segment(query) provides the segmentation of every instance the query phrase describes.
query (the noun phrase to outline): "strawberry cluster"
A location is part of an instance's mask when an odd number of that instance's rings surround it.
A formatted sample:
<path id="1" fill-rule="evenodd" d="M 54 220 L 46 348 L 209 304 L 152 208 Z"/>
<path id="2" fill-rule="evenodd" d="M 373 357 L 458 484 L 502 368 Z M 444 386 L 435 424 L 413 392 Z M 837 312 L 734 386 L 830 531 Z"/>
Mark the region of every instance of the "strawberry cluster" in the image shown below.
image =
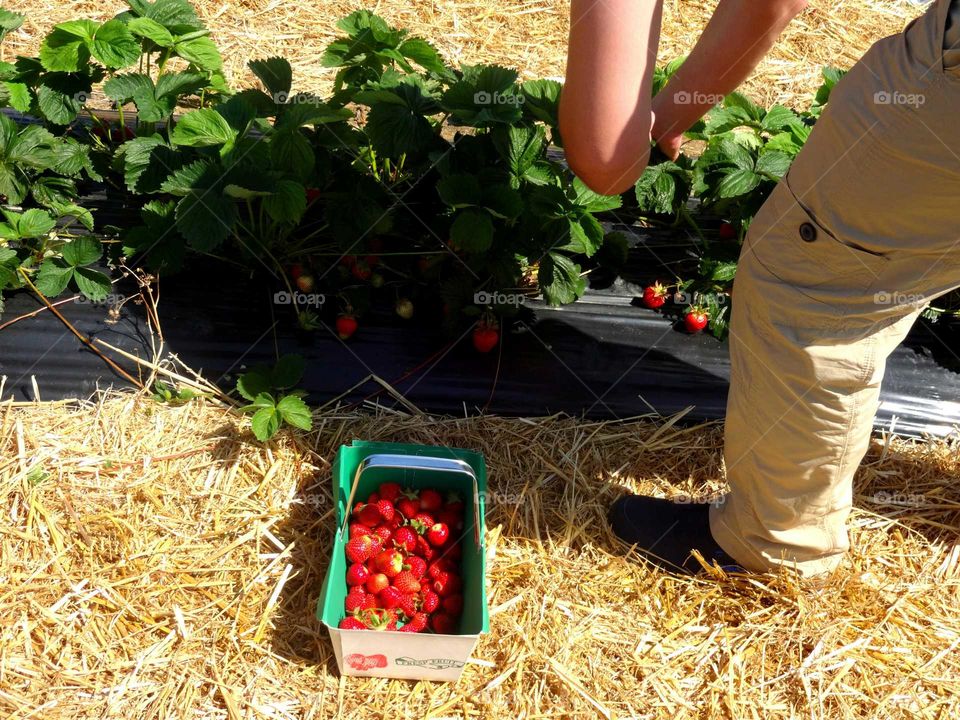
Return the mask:
<path id="1" fill-rule="evenodd" d="M 401 632 L 421 632 L 428 629 L 441 634 L 455 633 L 463 605 L 462 584 L 459 568 L 462 547 L 457 539 L 463 528 L 463 502 L 453 494 L 446 499 L 435 489 L 403 489 L 398 483 L 382 483 L 366 502 L 357 504 L 352 513 L 345 553 L 349 564 L 345 578 L 349 589 L 345 602 L 346 616 L 338 626 L 343 629 L 397 630 Z"/>

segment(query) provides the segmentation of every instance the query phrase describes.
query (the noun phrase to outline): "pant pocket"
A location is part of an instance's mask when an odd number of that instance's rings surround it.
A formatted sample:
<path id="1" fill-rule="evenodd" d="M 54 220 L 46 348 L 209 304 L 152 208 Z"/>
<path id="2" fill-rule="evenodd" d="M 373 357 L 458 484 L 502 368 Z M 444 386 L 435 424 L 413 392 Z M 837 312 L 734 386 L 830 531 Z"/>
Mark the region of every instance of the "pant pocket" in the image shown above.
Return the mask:
<path id="1" fill-rule="evenodd" d="M 788 174 L 779 184 L 755 220 L 745 241 L 747 249 L 768 272 L 782 282 L 811 299 L 838 309 L 852 302 L 860 301 L 876 284 L 888 266 L 890 257 L 864 248 L 834 232 L 826 220 L 804 205 L 791 188 Z"/>

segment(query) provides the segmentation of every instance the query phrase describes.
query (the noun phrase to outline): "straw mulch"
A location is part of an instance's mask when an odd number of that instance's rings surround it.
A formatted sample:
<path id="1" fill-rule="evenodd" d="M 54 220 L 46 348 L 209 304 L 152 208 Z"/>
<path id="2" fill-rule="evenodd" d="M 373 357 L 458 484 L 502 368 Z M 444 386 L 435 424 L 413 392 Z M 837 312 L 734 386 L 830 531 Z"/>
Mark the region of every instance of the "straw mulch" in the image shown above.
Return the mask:
<path id="1" fill-rule="evenodd" d="M 280 54 L 294 64 L 296 89 L 322 92 L 329 88 L 333 72 L 320 67 L 320 57 L 328 42 L 336 36 L 335 20 L 361 7 L 370 7 L 396 25 L 434 41 L 447 59 L 455 63 L 499 63 L 520 69 L 524 78 L 563 76 L 569 15 L 569 0 L 521 0 L 505 3 L 496 0 L 420 2 L 364 2 L 336 0 L 237 0 L 233 2 L 194 1 L 225 56 L 228 74 L 239 83 L 251 81 L 244 64 L 250 59 Z M 820 81 L 819 70 L 824 65 L 851 66 L 875 40 L 901 30 L 921 9 L 907 0 L 810 0 L 810 7 L 786 30 L 776 49 L 744 87 L 747 93 L 768 104 L 778 101 L 804 108 Z M 126 6 L 119 0 L 16 0 L 3 4 L 30 17 L 25 27 L 5 41 L 4 56 L 35 51 L 40 41 L 54 23 L 82 16 L 105 20 Z M 660 57 L 663 62 L 688 53 L 718 0 L 665 0 L 665 18 Z"/>
<path id="2" fill-rule="evenodd" d="M 960 549 L 958 545 L 957 445 L 878 440 L 859 476 L 853 525 L 854 552 L 829 583 L 817 589 L 783 577 L 679 579 L 624 556 L 602 521 L 607 504 L 626 491 L 703 495 L 722 487 L 721 430 L 644 421 L 602 424 L 563 419 L 438 418 L 381 411 L 318 414 L 312 434 L 282 434 L 266 447 L 254 442 L 243 420 L 210 401 L 169 408 L 132 394 L 117 394 L 80 407 L 58 404 L 0 408 L 0 538 L 0 717 L 50 720 L 92 718 L 588 718 L 954 718 L 960 716 Z M 326 634 L 313 617 L 331 541 L 330 462 L 338 445 L 357 438 L 464 446 L 482 451 L 489 462 L 491 499 L 488 515 L 490 634 L 482 639 L 459 684 L 340 679 Z"/>

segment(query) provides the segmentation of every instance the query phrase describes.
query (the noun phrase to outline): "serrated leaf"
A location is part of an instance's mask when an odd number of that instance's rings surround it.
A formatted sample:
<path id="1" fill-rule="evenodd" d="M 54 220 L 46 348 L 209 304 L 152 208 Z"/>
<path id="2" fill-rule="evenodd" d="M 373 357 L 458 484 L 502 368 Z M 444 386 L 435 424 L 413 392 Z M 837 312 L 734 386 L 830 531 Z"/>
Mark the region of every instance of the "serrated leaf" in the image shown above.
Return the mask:
<path id="1" fill-rule="evenodd" d="M 213 190 L 206 191 L 194 190 L 184 197 L 178 202 L 176 210 L 176 227 L 192 247 L 201 252 L 209 252 L 221 244 L 231 233 L 237 218 L 237 211 L 233 201 Z"/>
<path id="2" fill-rule="evenodd" d="M 725 160 L 742 170 L 751 171 L 755 168 L 755 159 L 753 154 L 741 144 L 731 138 L 727 138 L 722 141 L 720 148 Z"/>
<path id="3" fill-rule="evenodd" d="M 507 185 L 501 184 L 484 186 L 483 190 L 482 205 L 493 215 L 502 219 L 516 219 L 522 214 L 524 206 L 523 199 L 519 191 Z"/>
<path id="4" fill-rule="evenodd" d="M 301 398 L 294 395 L 286 395 L 279 402 L 276 407 L 284 422 L 288 424 L 303 430 L 308 431 L 312 429 L 312 418 L 310 410 Z"/>
<path id="5" fill-rule="evenodd" d="M 271 379 L 263 372 L 257 370 L 253 370 L 242 374 L 238 379 L 236 386 L 238 393 L 247 400 L 254 401 L 259 395 L 269 393 L 271 389 Z"/>
<path id="6" fill-rule="evenodd" d="M 572 182 L 573 198 L 573 203 L 585 211 L 592 212 L 600 212 L 607 211 L 619 208 L 623 204 L 620 195 L 601 195 L 589 189 L 580 179 L 575 177 Z"/>
<path id="7" fill-rule="evenodd" d="M 232 128 L 224 117 L 213 109 L 198 109 L 183 115 L 173 130 L 170 137 L 171 141 L 174 145 L 198 147 L 222 145 L 226 148 L 232 147 L 238 132 Z"/>
<path id="8" fill-rule="evenodd" d="M 90 94 L 79 88 L 73 92 L 68 92 L 69 88 L 65 87 L 68 83 L 65 78 L 57 77 L 58 73 L 48 73 L 44 78 L 42 84 L 37 87 L 37 104 L 43 116 L 55 125 L 66 125 L 74 121 L 83 108 L 85 100 Z"/>
<path id="9" fill-rule="evenodd" d="M 793 127 L 802 126 L 802 119 L 791 109 L 781 105 L 774 105 L 765 115 L 761 123 L 761 129 L 769 133 L 774 134 Z"/>
<path id="10" fill-rule="evenodd" d="M 275 406 L 261 408 L 255 413 L 251 419 L 251 428 L 256 438 L 262 442 L 264 442 L 271 438 L 276 433 L 280 426 L 281 417 Z"/>
<path id="11" fill-rule="evenodd" d="M 154 193 L 159 191 L 163 183 L 171 173 L 179 169 L 182 161 L 177 151 L 167 145 L 158 134 L 150 137 L 138 137 L 123 144 L 117 151 L 122 155 L 124 165 L 125 181 L 129 191 L 141 194 Z"/>
<path id="12" fill-rule="evenodd" d="M 315 160 L 314 150 L 306 136 L 298 128 L 277 131 L 270 141 L 270 147 L 271 159 L 275 167 L 285 169 L 299 179 L 305 181 L 313 171 Z"/>
<path id="13" fill-rule="evenodd" d="M 18 29 L 26 19 L 25 15 L 16 13 L 0 8 L 0 43 L 8 33 Z"/>
<path id="14" fill-rule="evenodd" d="M 24 113 L 28 112 L 30 108 L 32 100 L 29 88 L 25 83 L 5 81 L 1 84 L 5 88 L 7 96 L 6 104 L 18 111 Z"/>
<path id="15" fill-rule="evenodd" d="M 751 117 L 743 108 L 735 107 L 725 108 L 719 107 L 710 110 L 705 121 L 704 132 L 709 136 L 718 135 L 751 122 Z"/>
<path id="16" fill-rule="evenodd" d="M 538 277 L 541 290 L 547 303 L 552 306 L 572 303 L 580 297 L 586 291 L 586 280 L 580 276 L 580 267 L 568 257 L 560 253 L 550 251 L 541 262 Z"/>
<path id="17" fill-rule="evenodd" d="M 102 254 L 102 247 L 99 241 L 91 237 L 85 236 L 81 236 L 64 245 L 61 252 L 64 260 L 70 265 L 74 267 L 79 267 L 89 265 L 99 260 Z"/>
<path id="18" fill-rule="evenodd" d="M 185 196 L 195 190 L 202 190 L 209 187 L 218 175 L 216 168 L 210 160 L 197 160 L 173 172 L 163 183 L 160 188 L 162 192 L 181 197 Z"/>
<path id="19" fill-rule="evenodd" d="M 170 31 L 173 35 L 182 35 L 203 29 L 203 24 L 198 18 L 194 9 L 188 0 L 158 0 L 152 3 L 145 0 L 128 0 L 128 4 L 136 15 L 152 19 Z"/>
<path id="20" fill-rule="evenodd" d="M 162 25 L 151 18 L 143 17 L 135 17 L 128 21 L 127 26 L 131 33 L 135 35 L 149 40 L 157 46 L 166 48 L 174 46 L 174 39 L 172 33 Z"/>
<path id="21" fill-rule="evenodd" d="M 450 229 L 450 240 L 454 246 L 467 252 L 480 253 L 489 249 L 492 245 L 494 229 L 491 217 L 487 212 L 474 208 L 469 208 L 458 213 Z"/>
<path id="22" fill-rule="evenodd" d="M 289 180 L 282 180 L 277 183 L 273 193 L 262 200 L 264 209 L 271 218 L 279 222 L 299 222 L 306 210 L 306 196 L 305 187 L 299 183 Z"/>
<path id="23" fill-rule="evenodd" d="M 92 268 L 86 267 L 75 268 L 73 278 L 82 294 L 94 302 L 102 301 L 109 294 L 112 287 L 109 277 L 103 273 Z"/>
<path id="24" fill-rule="evenodd" d="M 56 226 L 56 220 L 47 211 L 36 209 L 28 209 L 19 218 L 17 227 L 18 233 L 21 238 L 35 238 L 47 235 Z"/>
<path id="25" fill-rule="evenodd" d="M 127 67 L 137 63 L 141 55 L 140 43 L 121 20 L 113 19 L 104 23 L 96 30 L 90 48 L 91 54 L 105 66 L 111 69 L 118 69 Z"/>
<path id="26" fill-rule="evenodd" d="M 292 84 L 292 69 L 290 63 L 282 57 L 273 57 L 261 60 L 251 60 L 247 65 L 257 78 L 262 82 L 268 93 L 276 99 L 278 95 L 289 96 Z M 280 103 L 286 100 L 275 100 Z"/>
<path id="27" fill-rule="evenodd" d="M 424 68 L 439 75 L 447 75 L 449 72 L 435 47 L 422 38 L 410 38 L 399 44 L 398 52 L 403 56 L 412 60 Z"/>
<path id="28" fill-rule="evenodd" d="M 524 114 L 555 128 L 558 124 L 559 100 L 562 84 L 554 80 L 540 79 L 524 82 L 521 86 L 521 92 L 524 98 L 522 109 Z"/>
<path id="29" fill-rule="evenodd" d="M 511 186 L 516 188 L 541 157 L 545 148 L 545 137 L 542 127 L 512 126 L 506 129 L 498 128 L 493 132 L 493 140 L 499 154 L 507 163 L 508 169 L 511 175 Z"/>
<path id="30" fill-rule="evenodd" d="M 185 41 L 181 40 L 176 42 L 174 46 L 175 51 L 178 55 L 201 69 L 211 72 L 217 72 L 222 70 L 222 58 L 214 42 L 208 37 L 198 37 Z"/>
<path id="31" fill-rule="evenodd" d="M 762 178 L 751 170 L 736 169 L 726 174 L 719 183 L 717 187 L 717 195 L 721 198 L 731 198 L 738 197 L 747 193 L 756 188 L 760 183 Z"/>
<path id="32" fill-rule="evenodd" d="M 739 92 L 732 92 L 724 98 L 724 106 L 728 108 L 737 108 L 743 111 L 751 121 L 758 121 L 764 116 L 764 109 Z"/>
<path id="33" fill-rule="evenodd" d="M 370 108 L 364 130 L 374 148 L 380 153 L 391 158 L 396 158 L 403 154 L 413 155 L 424 152 L 434 137 L 433 128 L 416 105 L 379 102 Z"/>
<path id="34" fill-rule="evenodd" d="M 55 297 L 61 294 L 67 287 L 74 274 L 74 269 L 60 258 L 49 258 L 44 260 L 34 281 L 35 286 L 40 293 L 49 298 Z"/>
<path id="35" fill-rule="evenodd" d="M 78 20 L 55 25 L 53 29 L 42 42 L 39 53 L 39 57 L 44 69 L 49 71 L 78 72 L 88 61 L 90 57 L 89 47 L 97 28 L 97 23 L 89 20 Z"/>
<path id="36" fill-rule="evenodd" d="M 787 153 L 775 150 L 769 150 L 761 154 L 756 164 L 755 172 L 762 174 L 767 174 L 779 179 L 783 177 L 789 169 L 793 161 L 793 157 Z"/>

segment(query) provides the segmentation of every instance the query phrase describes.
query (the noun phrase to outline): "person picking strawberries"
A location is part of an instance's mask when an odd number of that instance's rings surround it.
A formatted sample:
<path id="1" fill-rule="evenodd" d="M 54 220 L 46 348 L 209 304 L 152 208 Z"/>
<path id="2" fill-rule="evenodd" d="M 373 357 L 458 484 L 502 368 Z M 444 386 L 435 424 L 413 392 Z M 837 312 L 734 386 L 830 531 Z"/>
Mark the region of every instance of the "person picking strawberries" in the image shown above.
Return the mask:
<path id="1" fill-rule="evenodd" d="M 846 522 L 851 509 L 853 476 L 868 447 L 886 360 L 930 301 L 960 285 L 960 16 L 960 0 L 935 0 L 904 32 L 878 41 L 838 84 L 804 148 L 749 227 L 738 264 L 730 336 L 731 373 L 723 450 L 730 493 L 714 505 L 676 504 L 660 499 L 630 495 L 617 501 L 608 514 L 615 533 L 653 561 L 672 570 L 699 570 L 694 549 L 708 561 L 761 572 L 788 566 L 811 578 L 831 572 L 849 549 Z M 594 191 L 611 194 L 629 189 L 647 166 L 652 141 L 669 157 L 677 157 L 684 132 L 746 78 L 794 16 L 804 9 L 805 0 L 721 0 L 703 35 L 678 72 L 650 103 L 651 81 L 660 31 L 662 0 L 573 0 L 567 77 L 560 104 L 560 127 L 570 168 Z"/>

